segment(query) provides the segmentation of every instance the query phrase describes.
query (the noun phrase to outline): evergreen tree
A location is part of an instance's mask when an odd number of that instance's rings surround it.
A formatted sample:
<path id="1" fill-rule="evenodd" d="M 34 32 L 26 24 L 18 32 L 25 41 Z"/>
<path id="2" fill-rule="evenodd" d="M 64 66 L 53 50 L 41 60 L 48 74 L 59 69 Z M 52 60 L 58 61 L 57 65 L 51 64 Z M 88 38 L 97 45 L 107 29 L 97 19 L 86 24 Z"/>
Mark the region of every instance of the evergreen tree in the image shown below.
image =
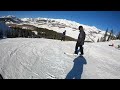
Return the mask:
<path id="1" fill-rule="evenodd" d="M 99 41 L 99 37 L 97 41 L 98 43 Z"/>
<path id="2" fill-rule="evenodd" d="M 120 41 L 120 32 L 118 32 L 117 36 L 117 40 L 118 38 Z"/>
<path id="3" fill-rule="evenodd" d="M 0 38 L 2 38 L 3 34 L 2 29 L 0 29 Z"/>
<path id="4" fill-rule="evenodd" d="M 103 41 L 106 41 L 107 31 L 108 33 L 108 27 L 104 35 Z"/>
<path id="5" fill-rule="evenodd" d="M 111 31 L 111 40 L 113 40 L 114 39 L 113 28 Z"/>
<path id="6" fill-rule="evenodd" d="M 108 41 L 112 39 L 113 34 L 113 30 L 111 30 L 110 34 L 107 40 Z"/>

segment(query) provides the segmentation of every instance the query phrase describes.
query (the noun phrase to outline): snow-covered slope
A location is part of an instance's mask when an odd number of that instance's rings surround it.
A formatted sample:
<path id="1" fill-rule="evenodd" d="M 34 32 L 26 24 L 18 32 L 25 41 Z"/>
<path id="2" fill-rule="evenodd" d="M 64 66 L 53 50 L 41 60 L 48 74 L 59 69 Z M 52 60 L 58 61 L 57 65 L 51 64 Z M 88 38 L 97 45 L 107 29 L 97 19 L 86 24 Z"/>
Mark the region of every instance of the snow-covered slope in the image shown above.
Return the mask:
<path id="1" fill-rule="evenodd" d="M 63 53 L 66 52 L 70 53 L 74 52 L 75 43 L 77 42 L 69 41 L 61 42 L 60 40 L 42 39 L 44 38 L 37 39 L 39 38 L 12 38 L 14 39 L 9 38 L 9 39 L 0 40 L 0 74 L 6 79 L 66 79 L 71 79 L 77 77 L 79 80 L 81 75 L 81 79 L 120 79 L 120 58 L 119 60 L 120 51 L 114 47 L 110 47 L 109 44 L 115 43 L 114 44 L 116 47 L 120 42 L 120 41 L 101 42 L 99 43 L 85 43 L 84 48 L 84 53 L 85 53 L 83 57 L 80 57 L 70 56 Z"/>
<path id="2" fill-rule="evenodd" d="M 66 35 L 76 39 L 78 38 L 79 31 L 78 28 L 81 24 L 84 28 L 85 33 L 86 31 L 86 41 L 98 42 L 97 41 L 97 40 L 104 36 L 105 32 L 105 31 L 99 29 L 94 26 L 90 26 L 78 23 L 74 21 L 64 19 L 60 19 L 46 18 L 20 18 L 22 19 L 17 18 L 14 16 L 5 16 L 1 18 L 9 18 L 13 19 L 10 21 L 6 21 L 7 24 L 14 23 L 16 22 L 16 24 L 28 24 L 33 25 L 37 27 L 44 28 L 48 28 L 46 29 L 57 31 L 55 32 L 63 33 L 64 30 L 66 30 Z"/>

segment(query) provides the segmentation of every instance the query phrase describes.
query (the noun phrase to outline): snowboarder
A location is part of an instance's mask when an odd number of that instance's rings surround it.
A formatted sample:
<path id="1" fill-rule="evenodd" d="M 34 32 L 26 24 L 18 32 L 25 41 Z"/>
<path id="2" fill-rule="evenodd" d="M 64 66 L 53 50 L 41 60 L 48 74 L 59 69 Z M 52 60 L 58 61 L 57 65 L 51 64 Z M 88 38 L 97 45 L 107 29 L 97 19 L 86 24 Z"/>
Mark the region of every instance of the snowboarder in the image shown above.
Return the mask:
<path id="1" fill-rule="evenodd" d="M 78 47 L 80 47 L 80 50 L 81 54 L 79 55 L 83 55 L 84 53 L 83 52 L 83 48 L 84 42 L 86 35 L 83 29 L 83 26 L 79 26 L 79 31 L 80 31 L 77 41 L 75 48 L 75 52 L 73 53 L 78 54 Z"/>
<path id="2" fill-rule="evenodd" d="M 61 40 L 61 41 L 65 41 L 66 30 L 65 30 L 62 35 Z"/>

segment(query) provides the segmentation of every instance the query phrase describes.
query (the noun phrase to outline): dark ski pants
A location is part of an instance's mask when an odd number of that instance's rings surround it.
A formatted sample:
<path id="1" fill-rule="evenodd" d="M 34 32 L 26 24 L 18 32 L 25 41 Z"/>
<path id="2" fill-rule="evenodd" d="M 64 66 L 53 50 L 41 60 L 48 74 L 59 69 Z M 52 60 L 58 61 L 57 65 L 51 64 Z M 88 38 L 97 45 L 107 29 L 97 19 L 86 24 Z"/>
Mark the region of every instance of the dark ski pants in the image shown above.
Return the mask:
<path id="1" fill-rule="evenodd" d="M 76 43 L 75 50 L 75 54 L 78 54 L 78 47 L 80 47 L 80 50 L 81 54 L 85 54 L 83 52 L 83 45 L 78 45 L 80 44 Z"/>
<path id="2" fill-rule="evenodd" d="M 61 39 L 61 41 L 65 41 L 65 37 L 64 35 Z"/>

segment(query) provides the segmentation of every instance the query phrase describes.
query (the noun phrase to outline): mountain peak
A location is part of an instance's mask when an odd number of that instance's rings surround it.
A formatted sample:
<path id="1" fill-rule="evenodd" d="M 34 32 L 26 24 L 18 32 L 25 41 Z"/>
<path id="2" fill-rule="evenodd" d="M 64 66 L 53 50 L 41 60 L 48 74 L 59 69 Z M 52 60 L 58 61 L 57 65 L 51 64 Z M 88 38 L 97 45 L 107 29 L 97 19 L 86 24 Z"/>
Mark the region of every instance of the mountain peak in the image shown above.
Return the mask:
<path id="1" fill-rule="evenodd" d="M 7 16 L 2 16 L 2 18 L 17 18 L 13 15 L 9 15 Z"/>
<path id="2" fill-rule="evenodd" d="M 0 21 L 9 22 L 17 23 L 21 23 L 22 21 L 20 19 L 13 15 L 7 15 L 9 16 L 4 16 L 0 17 Z"/>

